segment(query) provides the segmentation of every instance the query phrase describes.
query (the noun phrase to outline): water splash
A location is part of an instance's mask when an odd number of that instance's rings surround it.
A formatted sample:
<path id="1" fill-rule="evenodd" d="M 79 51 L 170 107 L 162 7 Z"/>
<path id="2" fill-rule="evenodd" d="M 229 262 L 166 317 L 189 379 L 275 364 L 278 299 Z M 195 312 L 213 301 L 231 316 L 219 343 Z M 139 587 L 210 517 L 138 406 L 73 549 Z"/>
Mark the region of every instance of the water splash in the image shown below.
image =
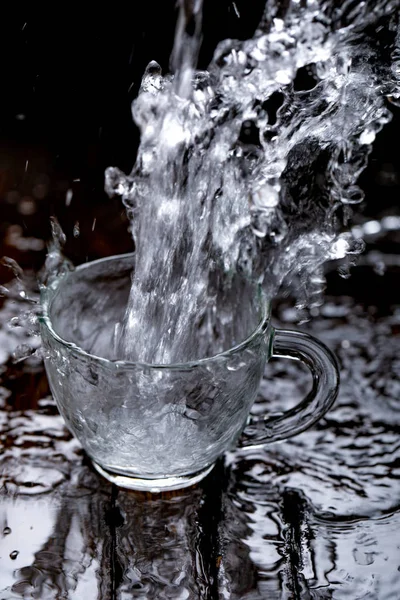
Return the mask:
<path id="1" fill-rule="evenodd" d="M 42 354 L 41 339 L 39 319 L 42 313 L 42 309 L 36 287 L 29 279 L 19 264 L 12 258 L 5 256 L 0 259 L 0 265 L 4 266 L 10 270 L 13 276 L 12 280 L 5 286 L 0 286 L 0 298 L 5 298 L 3 310 L 9 317 L 5 328 L 0 322 L 0 339 L 1 343 L 0 358 L 0 365 L 11 358 L 14 363 L 18 363 L 30 357 L 35 357 L 40 360 L 43 358 Z M 50 242 L 45 264 L 39 276 L 40 284 L 47 286 L 58 281 L 59 277 L 74 268 L 72 264 L 62 252 L 67 238 L 56 218 L 52 216 L 51 220 L 52 238 Z"/>
<path id="2" fill-rule="evenodd" d="M 106 173 L 106 191 L 121 196 L 127 209 L 136 249 L 135 274 L 125 321 L 120 328 L 119 351 L 122 357 L 157 362 L 171 362 L 191 358 L 193 338 L 205 322 L 210 335 L 217 315 L 215 289 L 228 285 L 233 272 L 261 281 L 269 296 L 274 296 L 282 284 L 295 287 L 299 306 L 318 306 L 323 283 L 322 265 L 326 260 L 351 256 L 342 273 L 346 276 L 353 256 L 362 252 L 363 242 L 340 229 L 350 221 L 352 206 L 362 201 L 364 192 L 356 185 L 378 131 L 392 118 L 387 104 L 399 98 L 398 3 L 390 0 L 339 3 L 313 0 L 308 2 L 268 3 L 260 24 L 252 39 L 244 41 L 226 40 L 218 45 L 208 71 L 194 71 L 200 42 L 201 2 L 182 2 L 171 64 L 174 74 L 163 76 L 159 64 L 151 61 L 144 75 L 140 92 L 131 109 L 141 133 L 141 142 L 133 172 L 128 177 L 112 166 Z"/>
<path id="3" fill-rule="evenodd" d="M 49 285 L 65 273 L 74 269 L 73 264 L 67 259 L 63 253 L 63 249 L 67 238 L 60 224 L 55 216 L 50 217 L 51 227 L 51 232 L 52 236 L 49 244 L 44 267 L 40 275 L 40 280 L 43 285 Z"/>
<path id="4" fill-rule="evenodd" d="M 4 286 L 0 286 L 0 297 L 8 298 L 17 301 L 21 300 L 30 304 L 36 304 L 37 302 L 36 298 L 31 297 L 27 290 L 29 286 L 27 284 L 25 275 L 20 265 L 13 259 L 11 257 L 3 256 L 0 260 L 0 265 L 10 269 L 13 276 L 12 283 L 11 285 Z"/>

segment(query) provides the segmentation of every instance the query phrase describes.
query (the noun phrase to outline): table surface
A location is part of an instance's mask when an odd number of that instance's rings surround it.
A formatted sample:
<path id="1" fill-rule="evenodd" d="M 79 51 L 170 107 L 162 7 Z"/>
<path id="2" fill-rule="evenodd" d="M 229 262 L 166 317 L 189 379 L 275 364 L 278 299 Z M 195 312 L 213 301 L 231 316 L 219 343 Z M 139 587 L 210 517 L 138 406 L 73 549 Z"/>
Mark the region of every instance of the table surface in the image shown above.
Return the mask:
<path id="1" fill-rule="evenodd" d="M 1 370 L 0 395 L 1 489 L 0 518 L 0 600 L 15 598 L 121 599 L 136 598 L 220 599 L 341 598 L 397 599 L 400 587 L 400 401 L 399 362 L 400 350 L 399 269 L 396 265 L 379 276 L 359 268 L 349 281 L 335 279 L 333 286 L 340 296 L 328 296 L 319 316 L 300 327 L 316 335 L 337 353 L 341 365 L 342 381 L 339 397 L 333 409 L 312 429 L 292 439 L 258 450 L 233 452 L 220 461 L 209 476 L 197 486 L 177 492 L 154 495 L 118 489 L 97 475 L 78 443 L 68 433 L 50 395 L 43 365 L 38 357 L 15 363 L 9 358 L 15 346 L 28 340 L 26 330 L 9 326 L 10 319 L 21 312 L 21 302 L 4 301 L 0 312 Z M 298 401 L 309 387 L 309 376 L 298 363 L 275 359 L 267 367 L 255 412 L 261 412 L 266 402 L 277 412 Z M 296 316 L 294 310 L 284 303 L 275 309 L 275 323 L 289 326 Z"/>

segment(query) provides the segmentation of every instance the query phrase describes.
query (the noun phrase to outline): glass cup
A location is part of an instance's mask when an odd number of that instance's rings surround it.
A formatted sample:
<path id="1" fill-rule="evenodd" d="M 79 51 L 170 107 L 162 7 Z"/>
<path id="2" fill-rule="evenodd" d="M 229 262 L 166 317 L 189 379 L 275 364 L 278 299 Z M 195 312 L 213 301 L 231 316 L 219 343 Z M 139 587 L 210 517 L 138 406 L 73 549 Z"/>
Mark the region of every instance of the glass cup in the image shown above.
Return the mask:
<path id="1" fill-rule="evenodd" d="M 221 319 L 218 326 L 227 349 L 216 345 L 214 355 L 178 364 L 149 364 L 115 359 L 112 341 L 115 324 L 122 320 L 127 304 L 134 265 L 134 254 L 111 257 L 84 264 L 75 270 L 63 274 L 42 289 L 42 306 L 41 327 L 45 365 L 51 390 L 66 424 L 82 445 L 99 473 L 118 486 L 155 492 L 182 488 L 194 484 L 210 472 L 216 460 L 233 446 L 259 446 L 295 435 L 309 427 L 322 417 L 332 404 L 338 392 L 339 375 L 335 357 L 321 342 L 302 332 L 273 329 L 270 320 L 270 308 L 259 287 L 239 279 L 233 282 L 230 294 L 221 293 L 220 310 L 235 306 L 235 321 Z M 310 368 L 313 379 L 312 391 L 297 406 L 278 416 L 266 413 L 260 418 L 249 415 L 268 359 L 277 356 L 300 360 Z"/>

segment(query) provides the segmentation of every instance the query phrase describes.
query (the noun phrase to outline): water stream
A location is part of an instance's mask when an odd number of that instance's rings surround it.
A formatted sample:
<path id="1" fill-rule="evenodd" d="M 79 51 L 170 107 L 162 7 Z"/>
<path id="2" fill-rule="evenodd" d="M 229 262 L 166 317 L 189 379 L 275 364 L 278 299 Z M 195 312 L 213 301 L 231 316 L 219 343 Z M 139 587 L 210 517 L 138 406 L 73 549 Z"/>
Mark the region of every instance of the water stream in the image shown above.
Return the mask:
<path id="1" fill-rule="evenodd" d="M 119 357 L 161 363 L 199 358 L 196 342 L 201 329 L 210 340 L 221 316 L 216 298 L 218 290 L 228 286 L 234 273 L 262 281 L 269 297 L 274 297 L 281 285 L 294 287 L 299 305 L 318 306 L 323 282 L 322 264 L 328 259 L 349 257 L 362 251 L 362 241 L 341 230 L 351 217 L 351 207 L 364 199 L 356 180 L 365 167 L 376 133 L 392 118 L 388 106 L 399 99 L 398 63 L 398 3 L 391 0 L 358 3 L 317 1 L 284 3 L 268 2 L 255 36 L 246 41 L 226 40 L 219 44 L 207 72 L 194 70 L 201 39 L 201 1 L 182 2 L 171 63 L 173 73 L 163 76 L 157 62 L 151 62 L 144 75 L 140 92 L 131 109 L 142 136 L 135 166 L 128 177 L 114 167 L 106 171 L 106 191 L 121 196 L 127 209 L 136 250 L 135 275 L 124 321 L 116 327 L 116 350 Z"/>

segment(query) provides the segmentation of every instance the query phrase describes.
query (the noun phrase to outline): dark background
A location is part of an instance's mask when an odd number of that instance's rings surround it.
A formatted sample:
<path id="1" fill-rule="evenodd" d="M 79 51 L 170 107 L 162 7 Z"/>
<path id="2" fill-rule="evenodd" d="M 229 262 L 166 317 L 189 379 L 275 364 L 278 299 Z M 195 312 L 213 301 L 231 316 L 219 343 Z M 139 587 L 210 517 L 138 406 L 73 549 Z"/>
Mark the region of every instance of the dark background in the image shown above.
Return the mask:
<path id="1" fill-rule="evenodd" d="M 114 5 L 83 14 L 70 8 L 52 10 L 36 8 L 4 15 L 0 27 L 0 71 L 1 75 L 0 118 L 0 255 L 13 256 L 25 269 L 41 267 L 45 254 L 45 246 L 29 242 L 30 238 L 49 239 L 49 216 L 55 213 L 67 235 L 66 253 L 76 263 L 108 254 L 130 250 L 132 245 L 122 204 L 118 199 L 109 199 L 104 192 L 104 169 L 113 164 L 128 173 L 132 168 L 138 143 L 138 132 L 131 119 L 130 104 L 137 94 L 144 69 L 150 60 L 157 60 L 167 72 L 177 13 L 175 1 L 140 2 L 140 10 Z M 374 216 L 397 211 L 399 185 L 400 153 L 391 151 L 398 145 L 400 120 L 396 114 L 393 122 L 378 136 L 367 172 L 363 175 L 361 183 L 368 196 L 358 212 Z M 230 0 L 205 0 L 203 27 L 204 34 L 199 67 L 206 68 L 219 40 L 230 37 L 244 39 L 251 36 L 260 18 L 264 0 L 236 0 L 236 9 Z M 72 190 L 72 201 L 66 206 L 67 191 Z M 73 236 L 74 227 L 78 221 L 80 235 Z M 7 279 L 4 269 L 0 275 Z"/>

